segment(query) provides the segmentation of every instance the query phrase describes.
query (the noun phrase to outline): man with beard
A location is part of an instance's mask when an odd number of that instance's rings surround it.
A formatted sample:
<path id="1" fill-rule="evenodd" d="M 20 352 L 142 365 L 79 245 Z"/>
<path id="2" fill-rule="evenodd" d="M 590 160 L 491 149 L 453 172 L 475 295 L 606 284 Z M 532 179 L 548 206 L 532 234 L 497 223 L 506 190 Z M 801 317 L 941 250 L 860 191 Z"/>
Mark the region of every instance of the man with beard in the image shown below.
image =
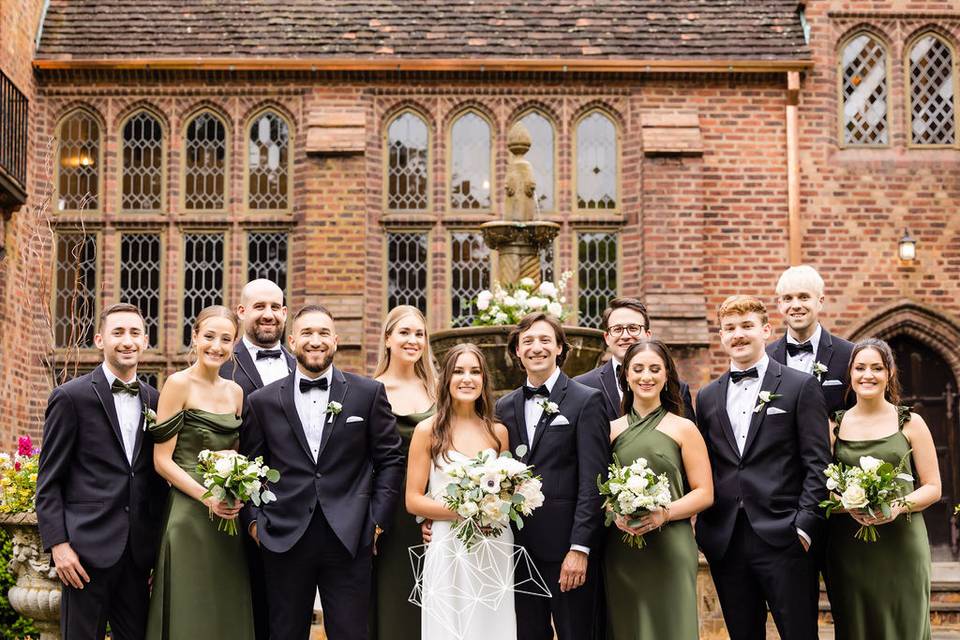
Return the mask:
<path id="1" fill-rule="evenodd" d="M 243 390 L 245 398 L 249 397 L 253 392 L 290 374 L 296 366 L 295 358 L 281 344 L 288 309 L 283 304 L 284 293 L 274 282 L 264 279 L 251 280 L 243 289 L 236 313 L 242 324 L 243 338 L 235 343 L 233 358 L 222 366 L 220 372 L 221 377 L 235 381 Z M 251 539 L 245 538 L 245 546 L 250 577 L 256 640 L 269 640 L 269 616 L 261 555 L 256 543 Z"/>
<path id="2" fill-rule="evenodd" d="M 250 457 L 263 456 L 265 463 L 280 472 L 282 480 L 271 487 L 278 500 L 261 506 L 248 505 L 241 514 L 250 536 L 260 544 L 268 596 L 271 637 L 287 640 L 307 640 L 310 634 L 315 590 L 319 590 L 327 637 L 331 640 L 365 640 L 368 636 L 366 621 L 371 589 L 373 549 L 383 526 L 392 521 L 403 477 L 401 442 L 383 384 L 333 367 L 338 340 L 331 312 L 319 305 L 306 305 L 294 315 L 288 342 L 298 364 L 294 372 L 249 396 L 243 418 L 240 452 Z"/>

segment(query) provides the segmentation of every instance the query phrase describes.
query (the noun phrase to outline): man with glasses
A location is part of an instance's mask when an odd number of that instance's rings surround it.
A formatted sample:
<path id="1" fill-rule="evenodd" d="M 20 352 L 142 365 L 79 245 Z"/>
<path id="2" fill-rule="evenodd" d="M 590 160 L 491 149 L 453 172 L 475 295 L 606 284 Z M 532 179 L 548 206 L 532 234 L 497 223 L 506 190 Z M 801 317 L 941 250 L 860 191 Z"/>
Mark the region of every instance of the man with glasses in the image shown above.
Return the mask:
<path id="1" fill-rule="evenodd" d="M 623 393 L 617 381 L 617 377 L 625 354 L 629 347 L 640 340 L 650 338 L 649 323 L 649 316 L 645 306 L 640 300 L 624 297 L 617 297 L 610 302 L 603 315 L 604 336 L 611 358 L 604 364 L 575 378 L 577 382 L 602 391 L 607 418 L 612 421 L 622 415 L 621 404 Z M 685 416 L 696 423 L 696 418 L 688 385 L 681 381 L 680 390 L 685 410 Z"/>

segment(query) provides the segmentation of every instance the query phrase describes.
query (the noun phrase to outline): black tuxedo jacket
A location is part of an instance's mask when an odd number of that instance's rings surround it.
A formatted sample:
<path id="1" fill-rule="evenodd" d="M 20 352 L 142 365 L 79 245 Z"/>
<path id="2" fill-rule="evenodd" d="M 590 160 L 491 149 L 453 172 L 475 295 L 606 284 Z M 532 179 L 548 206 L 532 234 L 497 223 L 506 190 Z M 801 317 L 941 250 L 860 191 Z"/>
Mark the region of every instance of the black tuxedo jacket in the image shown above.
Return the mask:
<path id="1" fill-rule="evenodd" d="M 521 459 L 534 467 L 534 473 L 541 477 L 545 503 L 524 520 L 524 527 L 516 533 L 517 542 L 527 548 L 534 557 L 549 562 L 561 562 L 573 544 L 596 548 L 603 528 L 602 503 L 597 487 L 597 475 L 605 474 L 610 460 L 609 423 L 606 418 L 601 393 L 572 380 L 561 372 L 549 398 L 560 410 L 551 416 L 544 412 L 532 443 L 528 442 L 522 387 L 503 396 L 497 403 L 496 411 L 498 419 L 508 428 L 511 452 L 523 444 L 529 449 Z M 569 424 L 556 424 L 562 415 Z"/>
<path id="2" fill-rule="evenodd" d="M 832 416 L 836 411 L 852 407 L 856 401 L 855 394 L 847 394 L 850 384 L 848 368 L 854 344 L 830 333 L 823 327 L 815 359 L 827 367 L 827 372 L 820 376 L 819 382 L 826 402 L 828 416 Z M 786 346 L 786 334 L 765 348 L 770 358 L 786 366 L 787 351 Z"/>
<path id="3" fill-rule="evenodd" d="M 697 540 L 707 559 L 721 559 L 729 544 L 739 509 L 744 509 L 755 532 L 770 545 L 782 548 L 797 542 L 796 528 L 803 529 L 815 542 L 821 533 L 823 518 L 818 504 L 827 497 L 824 470 L 831 460 L 825 404 L 816 379 L 770 359 L 760 390 L 780 395 L 753 415 L 741 457 L 726 407 L 727 392 L 730 381 L 729 372 L 704 387 L 698 395 L 699 427 L 706 441 L 713 472 L 715 504 L 698 515 L 696 526 Z"/>
<path id="4" fill-rule="evenodd" d="M 265 387 L 254 361 L 242 339 L 235 344 L 233 360 L 222 365 L 220 372 L 221 377 L 235 381 L 242 388 L 244 397 L 249 397 L 254 391 Z M 286 348 L 280 345 L 282 356 L 286 361 L 288 373 L 292 373 L 296 367 L 296 359 Z"/>
<path id="5" fill-rule="evenodd" d="M 602 365 L 574 378 L 578 382 L 587 386 L 601 391 L 603 395 L 604 407 L 608 420 L 612 421 L 622 416 L 620 397 L 617 388 L 618 384 L 615 374 L 612 358 Z M 685 382 L 680 381 L 680 394 L 685 410 L 685 417 L 696 423 L 696 416 L 689 387 Z"/>
<path id="6" fill-rule="evenodd" d="M 101 366 L 89 373 L 74 379 L 54 389 L 48 400 L 39 465 L 36 505 L 40 533 L 45 551 L 62 542 L 69 542 L 84 564 L 97 568 L 109 568 L 118 562 L 125 548 L 129 547 L 136 563 L 144 569 L 154 564 L 168 488 L 167 483 L 155 472 L 153 462 L 153 441 L 144 431 L 144 420 L 141 415 L 132 464 L 127 461 L 112 391 Z M 140 399 L 144 407 L 156 410 L 158 391 L 140 380 Z"/>
<path id="7" fill-rule="evenodd" d="M 302 536 L 318 506 L 343 545 L 354 557 L 362 546 L 372 540 L 375 524 L 387 528 L 398 502 L 404 469 L 401 441 L 382 383 L 333 368 L 329 401 L 342 404 L 341 412 L 335 415 L 327 414 L 317 461 L 313 459 L 294 401 L 295 372 L 251 394 L 246 402 L 240 439 L 240 452 L 250 457 L 263 456 L 265 463 L 280 472 L 282 479 L 271 487 L 278 500 L 258 508 L 248 503 L 242 518 L 245 528 L 255 519 L 260 544 L 276 554 L 288 551 Z"/>

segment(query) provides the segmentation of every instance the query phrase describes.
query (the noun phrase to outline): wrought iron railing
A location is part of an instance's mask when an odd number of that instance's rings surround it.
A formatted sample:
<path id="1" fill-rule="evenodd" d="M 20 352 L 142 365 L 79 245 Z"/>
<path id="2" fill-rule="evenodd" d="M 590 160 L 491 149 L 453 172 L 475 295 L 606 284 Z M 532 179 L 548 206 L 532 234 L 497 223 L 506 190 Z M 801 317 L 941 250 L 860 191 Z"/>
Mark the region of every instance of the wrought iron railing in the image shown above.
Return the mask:
<path id="1" fill-rule="evenodd" d="M 0 73 L 0 190 L 6 190 L 11 193 L 0 193 L 0 200 L 13 195 L 13 199 L 22 201 L 25 194 L 27 169 L 28 99 L 1 70 Z"/>

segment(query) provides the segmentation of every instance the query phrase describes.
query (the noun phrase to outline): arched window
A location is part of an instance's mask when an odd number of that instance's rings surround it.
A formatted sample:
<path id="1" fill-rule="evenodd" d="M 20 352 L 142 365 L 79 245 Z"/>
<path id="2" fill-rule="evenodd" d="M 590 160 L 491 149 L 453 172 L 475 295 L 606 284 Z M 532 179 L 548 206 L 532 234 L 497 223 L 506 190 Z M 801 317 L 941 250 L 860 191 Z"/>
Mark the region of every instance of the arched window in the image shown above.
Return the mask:
<path id="1" fill-rule="evenodd" d="M 952 51 L 948 44 L 935 35 L 928 34 L 918 39 L 909 52 L 910 109 L 911 123 L 911 143 L 919 145 L 953 145 L 956 141 L 955 83 Z"/>
<path id="2" fill-rule="evenodd" d="M 456 119 L 451 128 L 450 143 L 451 153 L 451 204 L 453 209 L 489 209 L 491 205 L 491 128 L 488 122 L 474 111 L 468 111 Z"/>
<path id="3" fill-rule="evenodd" d="M 600 111 L 593 111 L 579 121 L 576 130 L 577 209 L 610 210 L 618 207 L 617 196 L 617 130 L 612 120 Z"/>
<path id="4" fill-rule="evenodd" d="M 536 191 L 535 195 L 539 211 L 555 211 L 554 186 L 555 136 L 552 122 L 536 111 L 530 111 L 520 118 L 519 122 L 526 128 L 531 137 L 531 146 L 525 157 L 532 164 L 536 186 Z"/>
<path id="5" fill-rule="evenodd" d="M 96 118 L 87 111 L 77 110 L 68 115 L 60 122 L 57 135 L 58 145 L 58 196 L 57 205 L 59 210 L 99 210 L 99 174 L 101 139 L 101 128 Z"/>
<path id="6" fill-rule="evenodd" d="M 282 210 L 289 208 L 289 148 L 290 132 L 288 123 L 274 111 L 267 111 L 255 117 L 249 128 L 248 143 L 248 207 L 253 210 L 261 210 L 265 209 Z"/>
<path id="7" fill-rule="evenodd" d="M 149 112 L 140 111 L 125 122 L 122 131 L 122 194 L 121 209 L 131 211 L 157 211 L 162 208 L 163 196 L 163 129 L 159 120 Z"/>
<path id="8" fill-rule="evenodd" d="M 394 210 L 426 210 L 428 205 L 429 139 L 428 128 L 424 120 L 414 113 L 407 111 L 392 120 L 387 130 L 387 208 Z"/>
<path id="9" fill-rule="evenodd" d="M 887 75 L 886 52 L 883 44 L 868 34 L 861 34 L 852 38 L 843 48 L 841 61 L 842 113 L 842 142 L 847 145 L 885 145 L 889 143 L 887 111 Z"/>
<path id="10" fill-rule="evenodd" d="M 200 113 L 189 122 L 185 132 L 184 149 L 185 153 L 184 170 L 184 208 L 192 210 L 222 210 L 225 206 L 225 198 L 227 141 L 226 126 L 220 118 L 208 111 Z"/>

